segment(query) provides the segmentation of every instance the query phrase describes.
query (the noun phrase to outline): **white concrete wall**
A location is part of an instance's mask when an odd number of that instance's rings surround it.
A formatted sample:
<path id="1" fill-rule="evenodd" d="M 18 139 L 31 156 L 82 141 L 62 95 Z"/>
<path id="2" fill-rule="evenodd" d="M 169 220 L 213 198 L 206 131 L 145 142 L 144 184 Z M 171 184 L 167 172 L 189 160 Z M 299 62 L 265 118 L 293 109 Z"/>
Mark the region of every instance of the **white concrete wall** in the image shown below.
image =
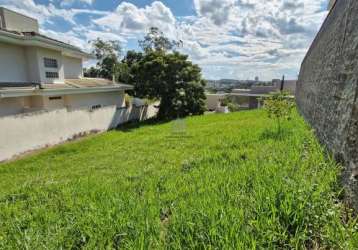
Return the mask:
<path id="1" fill-rule="evenodd" d="M 116 106 L 119 108 L 125 106 L 125 97 L 124 91 L 119 91 L 117 92 L 100 93 L 92 94 L 82 94 L 62 96 L 34 96 L 23 98 L 22 97 L 16 98 L 6 98 L 0 99 L 0 117 L 10 115 L 20 114 L 24 112 L 28 112 L 32 110 L 50 110 L 67 108 L 73 110 L 81 108 L 89 109 L 95 105 L 101 105 L 101 107 L 112 106 Z M 61 99 L 51 99 L 51 97 L 61 97 Z"/>
<path id="2" fill-rule="evenodd" d="M 227 95 L 225 94 L 206 94 L 206 105 L 208 110 L 216 110 L 217 108 L 220 103 L 220 101 L 225 99 Z"/>
<path id="3" fill-rule="evenodd" d="M 64 72 L 63 61 L 61 52 L 59 52 L 52 50 L 30 47 L 26 48 L 21 46 L 12 45 L 4 43 L 0 43 L 0 82 L 17 83 L 29 82 L 38 83 L 64 83 Z M 45 57 L 57 59 L 58 63 L 58 69 L 45 68 L 44 63 L 44 59 Z M 46 78 L 46 71 L 59 73 L 59 79 L 52 79 Z M 78 70 L 78 65 L 75 69 Z M 73 62 L 70 66 L 73 66 Z"/>
<path id="4" fill-rule="evenodd" d="M 87 94 L 69 95 L 65 97 L 65 103 L 66 107 L 73 109 L 85 107 L 90 107 L 94 105 L 100 105 L 104 106 L 115 105 L 118 107 L 120 107 L 124 106 L 124 91 L 120 91 L 118 92 L 99 93 L 93 94 Z"/>
<path id="5" fill-rule="evenodd" d="M 44 100 L 42 96 L 33 96 L 31 97 L 30 98 L 30 107 L 32 108 L 39 109 L 43 109 L 44 107 Z"/>
<path id="6" fill-rule="evenodd" d="M 3 43 L 0 43 L 0 82 L 18 82 L 47 83 L 55 83 L 59 84 L 64 83 L 64 79 L 77 79 L 83 77 L 82 66 L 82 59 L 63 56 L 62 52 L 58 51 L 34 47 L 25 47 Z M 44 58 L 56 59 L 58 63 L 58 68 L 46 68 L 44 64 Z M 46 78 L 46 72 L 58 72 L 59 78 L 55 79 L 51 78 Z"/>
<path id="7" fill-rule="evenodd" d="M 141 120 L 153 117 L 157 112 L 154 107 L 144 107 L 138 108 L 134 107 L 128 108 L 118 108 L 114 105 L 102 108 L 97 110 L 91 111 L 87 109 L 79 109 L 71 111 L 64 109 L 49 111 L 44 111 L 13 116 L 0 117 L 0 161 L 6 160 L 23 153 L 63 142 L 83 133 L 94 131 L 98 132 L 107 130 L 115 127 L 132 119 Z M 133 117 L 132 113 L 136 113 L 138 117 Z"/>
<path id="8" fill-rule="evenodd" d="M 41 82 L 40 71 L 40 65 L 41 67 L 39 60 L 37 60 L 38 56 L 38 49 L 34 47 L 28 47 L 25 49 L 26 61 L 27 67 L 27 71 L 28 81 L 34 83 L 39 83 Z M 43 61 L 42 64 L 43 66 Z"/>
<path id="9" fill-rule="evenodd" d="M 40 82 L 49 84 L 50 83 L 64 83 L 64 73 L 63 60 L 62 53 L 58 51 L 45 49 L 41 48 L 38 48 L 37 51 L 39 68 L 40 72 L 39 71 L 40 78 Z M 58 68 L 57 69 L 51 68 L 45 68 L 44 62 L 44 58 L 49 58 L 56 59 L 58 64 Z M 60 78 L 56 79 L 46 78 L 46 72 L 58 72 Z"/>
<path id="10" fill-rule="evenodd" d="M 19 98 L 10 98 L 0 99 L 0 117 L 5 116 L 12 115 L 24 112 L 24 108 L 29 105 L 28 100 L 28 98 L 24 98 L 23 97 Z"/>
<path id="11" fill-rule="evenodd" d="M 91 112 L 85 109 L 73 111 L 70 112 L 64 109 L 48 112 L 33 113 L 25 115 L 11 116 L 0 118 L 0 160 L 4 160 L 20 153 L 59 143 L 65 141 L 82 132 L 87 132 L 95 130 L 100 131 L 104 131 L 115 126 L 117 122 L 121 122 L 121 117 L 116 116 L 117 110 L 115 106 L 112 106 Z"/>
<path id="12" fill-rule="evenodd" d="M 82 59 L 64 56 L 63 58 L 64 70 L 64 78 L 67 79 L 77 79 L 82 77 L 83 76 L 82 63 Z"/>
<path id="13" fill-rule="evenodd" d="M 4 43 L 0 43 L 0 82 L 6 82 L 10 83 L 13 82 L 27 82 L 28 78 L 27 73 L 27 62 L 24 47 L 16 46 Z"/>
<path id="14" fill-rule="evenodd" d="M 60 109 L 65 108 L 65 97 L 63 96 L 55 96 L 60 98 L 62 99 L 51 99 L 51 97 L 49 97 L 45 96 L 47 97 L 43 97 L 43 104 L 45 109 L 49 110 Z"/>

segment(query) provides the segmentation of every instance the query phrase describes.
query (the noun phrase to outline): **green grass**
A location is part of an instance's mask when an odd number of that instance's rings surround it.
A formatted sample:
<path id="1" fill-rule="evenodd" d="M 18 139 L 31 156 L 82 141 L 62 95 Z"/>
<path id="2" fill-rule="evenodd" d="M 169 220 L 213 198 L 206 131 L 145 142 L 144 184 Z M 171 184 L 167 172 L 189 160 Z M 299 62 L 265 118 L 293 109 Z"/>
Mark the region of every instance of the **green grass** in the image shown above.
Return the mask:
<path id="1" fill-rule="evenodd" d="M 0 165 L 0 249 L 227 249 L 305 249 L 358 249 L 357 225 L 338 199 L 341 189 L 338 183 L 339 166 L 325 154 L 310 130 L 298 115 L 285 125 L 283 138 L 278 138 L 275 133 L 275 124 L 261 111 L 251 111 L 224 115 L 211 115 L 186 119 L 187 135 L 173 134 L 173 123 L 143 126 L 122 131 L 114 131 L 57 147 L 18 161 Z"/>

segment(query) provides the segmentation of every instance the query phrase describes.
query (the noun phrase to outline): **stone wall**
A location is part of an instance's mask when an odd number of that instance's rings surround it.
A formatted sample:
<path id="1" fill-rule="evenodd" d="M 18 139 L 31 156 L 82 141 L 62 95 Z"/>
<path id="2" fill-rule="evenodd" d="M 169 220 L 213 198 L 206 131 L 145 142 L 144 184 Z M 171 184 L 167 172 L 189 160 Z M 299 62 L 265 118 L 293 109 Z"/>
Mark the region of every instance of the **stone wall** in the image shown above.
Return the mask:
<path id="1" fill-rule="evenodd" d="M 335 157 L 340 162 L 345 166 L 342 179 L 347 191 L 347 200 L 358 210 L 358 101 L 357 101 L 358 89 L 358 0 L 338 0 L 329 14 L 305 58 L 302 65 L 298 83 L 296 96 L 299 109 L 301 113 L 305 118 L 314 128 L 320 140 Z"/>

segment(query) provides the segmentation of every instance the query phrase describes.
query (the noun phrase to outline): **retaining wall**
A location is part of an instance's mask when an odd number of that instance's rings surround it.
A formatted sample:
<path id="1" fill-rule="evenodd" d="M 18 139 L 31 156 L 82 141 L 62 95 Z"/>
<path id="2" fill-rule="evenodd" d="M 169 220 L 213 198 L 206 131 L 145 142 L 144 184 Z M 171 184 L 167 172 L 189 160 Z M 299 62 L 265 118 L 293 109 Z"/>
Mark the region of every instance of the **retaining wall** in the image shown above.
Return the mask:
<path id="1" fill-rule="evenodd" d="M 296 98 L 299 109 L 301 113 L 312 126 L 320 140 L 335 157 L 338 161 L 342 163 L 345 167 L 342 178 L 343 183 L 346 188 L 347 200 L 358 210 L 358 103 L 357 99 L 358 93 L 358 0 L 338 0 L 329 14 L 306 56 L 302 65 L 297 86 Z"/>
<path id="2" fill-rule="evenodd" d="M 50 111 L 44 111 L 1 117 L 0 120 L 0 161 L 6 160 L 23 153 L 63 142 L 85 133 L 105 131 L 132 120 L 144 120 L 155 116 L 157 109 L 153 106 L 141 106 L 139 107 L 133 106 L 129 108 L 118 108 L 114 105 L 101 108 L 97 110 L 79 109 L 73 110 L 61 109 Z"/>

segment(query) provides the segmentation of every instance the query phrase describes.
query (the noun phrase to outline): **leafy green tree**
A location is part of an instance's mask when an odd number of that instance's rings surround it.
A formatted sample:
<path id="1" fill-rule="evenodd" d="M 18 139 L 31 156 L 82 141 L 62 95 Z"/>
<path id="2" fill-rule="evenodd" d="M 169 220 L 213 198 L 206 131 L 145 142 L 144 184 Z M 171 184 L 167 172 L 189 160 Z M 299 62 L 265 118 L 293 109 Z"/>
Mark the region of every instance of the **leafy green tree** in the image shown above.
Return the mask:
<path id="1" fill-rule="evenodd" d="M 92 47 L 92 53 L 98 60 L 102 60 L 109 57 L 115 59 L 113 60 L 118 60 L 122 53 L 122 49 L 119 41 L 112 40 L 108 41 L 105 41 L 99 38 L 95 40 L 91 41 Z"/>
<path id="2" fill-rule="evenodd" d="M 85 72 L 85 76 L 92 77 L 100 77 L 110 79 L 112 79 L 113 75 L 117 75 L 116 70 L 118 69 L 119 59 L 121 55 L 122 50 L 119 41 L 104 41 L 98 37 L 96 40 L 91 41 L 92 45 L 92 53 L 98 61 L 96 68 L 92 67 L 89 71 Z"/>
<path id="3" fill-rule="evenodd" d="M 100 71 L 97 67 L 93 67 L 93 66 L 89 68 L 88 69 L 84 68 L 84 76 L 87 77 L 96 78 L 100 77 Z"/>
<path id="4" fill-rule="evenodd" d="M 131 80 L 133 79 L 133 75 L 131 73 L 131 67 L 138 63 L 143 59 L 143 53 L 141 52 L 137 52 L 133 50 L 129 50 L 126 55 L 118 66 L 116 71 L 119 81 L 130 84 L 134 84 L 135 83 Z"/>
<path id="5" fill-rule="evenodd" d="M 130 72 L 131 77 L 130 81 L 134 86 L 135 95 L 141 98 L 154 99 L 159 99 L 160 103 L 158 115 L 158 119 L 170 119 L 192 115 L 204 114 L 205 108 L 205 95 L 204 91 L 205 83 L 201 75 L 201 69 L 188 60 L 188 56 L 177 52 L 171 53 L 166 53 L 160 50 L 149 50 L 144 54 L 142 59 L 132 65 Z"/>
<path id="6" fill-rule="evenodd" d="M 178 41 L 168 39 L 170 38 L 165 37 L 164 33 L 160 31 L 157 27 L 151 27 L 149 32 L 144 38 L 144 39 L 139 41 L 139 45 L 145 52 L 156 51 L 169 51 L 181 46 L 183 41 Z"/>
<path id="7" fill-rule="evenodd" d="M 141 98 L 160 100 L 159 111 L 157 115 L 159 119 L 170 119 L 192 115 L 204 114 L 205 109 L 205 97 L 204 88 L 206 83 L 202 78 L 200 67 L 188 60 L 188 56 L 176 52 L 175 48 L 179 47 L 182 43 L 181 41 L 172 41 L 168 38 L 157 28 L 151 28 L 148 34 L 138 43 L 144 52 L 129 51 L 122 61 L 127 67 L 121 77 L 125 83 L 134 85 L 134 95 Z"/>
<path id="8" fill-rule="evenodd" d="M 267 112 L 269 117 L 276 120 L 277 124 L 277 132 L 280 136 L 282 133 L 282 122 L 286 120 L 286 121 L 291 119 L 292 109 L 293 111 L 294 106 L 294 102 L 289 98 L 289 94 L 288 94 L 284 92 L 275 92 L 277 93 L 270 94 L 268 97 L 264 98 L 264 108 Z"/>
<path id="9" fill-rule="evenodd" d="M 143 59 L 143 55 L 144 56 L 142 52 L 138 52 L 133 50 L 129 50 L 124 58 L 123 57 L 122 63 L 124 63 L 129 67 L 130 67 L 136 63 L 137 63 Z"/>

